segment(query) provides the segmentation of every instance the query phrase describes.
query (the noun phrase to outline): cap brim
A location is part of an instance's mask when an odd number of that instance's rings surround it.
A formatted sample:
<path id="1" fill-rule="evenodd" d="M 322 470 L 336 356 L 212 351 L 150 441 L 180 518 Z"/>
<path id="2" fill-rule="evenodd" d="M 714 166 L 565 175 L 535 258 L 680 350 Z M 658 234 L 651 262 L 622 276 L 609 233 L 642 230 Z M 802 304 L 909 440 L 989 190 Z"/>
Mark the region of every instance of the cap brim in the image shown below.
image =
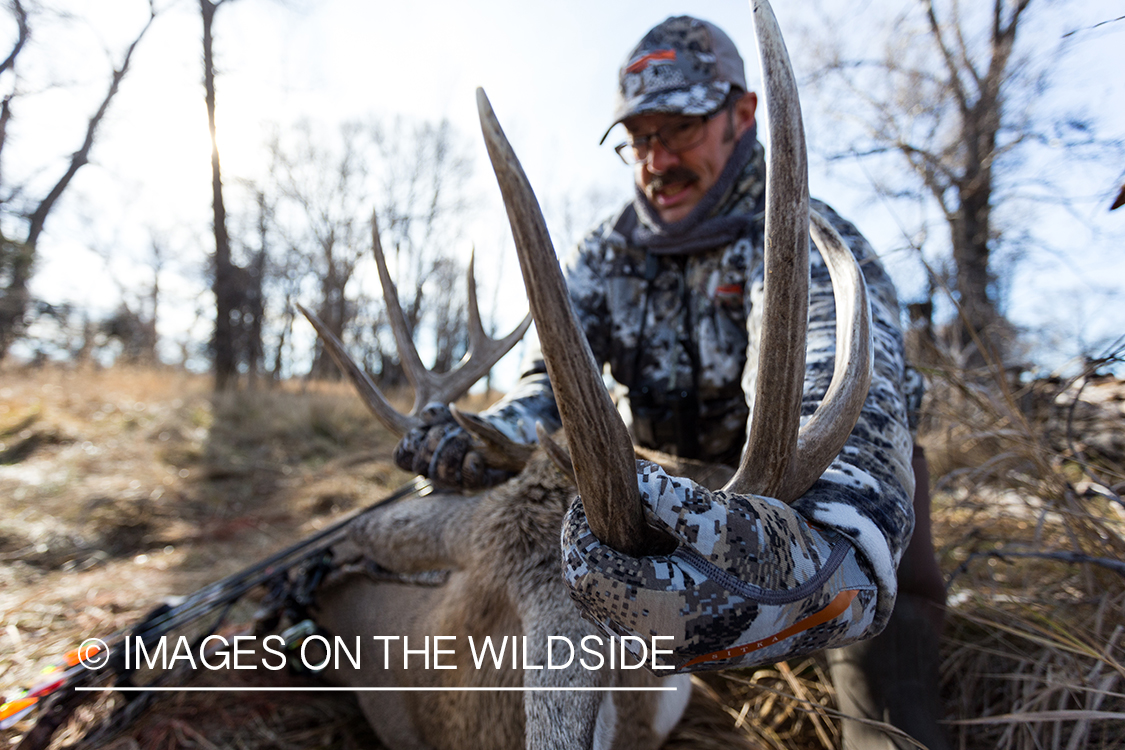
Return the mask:
<path id="1" fill-rule="evenodd" d="M 615 119 L 600 140 L 599 145 L 603 144 L 614 127 L 630 117 L 650 114 L 710 115 L 720 108 L 726 100 L 731 90 L 731 84 L 725 81 L 696 84 L 687 88 L 665 90 L 643 94 L 626 101 L 620 102 L 615 113 Z"/>

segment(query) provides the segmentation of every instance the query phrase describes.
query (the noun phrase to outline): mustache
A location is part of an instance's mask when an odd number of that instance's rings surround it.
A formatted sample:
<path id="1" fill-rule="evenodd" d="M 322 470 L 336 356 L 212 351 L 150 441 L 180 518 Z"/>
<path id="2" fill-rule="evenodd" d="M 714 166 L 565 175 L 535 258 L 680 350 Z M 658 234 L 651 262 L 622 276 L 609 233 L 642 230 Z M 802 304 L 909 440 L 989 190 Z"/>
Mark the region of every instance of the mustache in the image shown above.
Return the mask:
<path id="1" fill-rule="evenodd" d="M 679 183 L 689 184 L 699 180 L 699 175 L 689 168 L 677 165 L 670 168 L 665 172 L 654 176 L 645 187 L 645 191 L 650 198 L 656 193 L 668 185 Z"/>

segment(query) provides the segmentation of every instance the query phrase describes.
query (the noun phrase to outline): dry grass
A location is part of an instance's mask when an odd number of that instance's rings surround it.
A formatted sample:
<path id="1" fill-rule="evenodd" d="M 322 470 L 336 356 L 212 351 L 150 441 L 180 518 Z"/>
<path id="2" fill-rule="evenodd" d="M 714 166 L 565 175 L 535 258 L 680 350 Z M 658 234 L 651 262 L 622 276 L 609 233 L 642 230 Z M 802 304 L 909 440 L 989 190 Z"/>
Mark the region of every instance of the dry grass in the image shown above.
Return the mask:
<path id="1" fill-rule="evenodd" d="M 188 594 L 310 534 L 408 478 L 387 460 L 394 441 L 374 424 L 348 388 L 332 383 L 212 398 L 209 379 L 173 370 L 4 371 L 0 392 L 0 618 L 0 695 L 13 695 L 18 686 L 38 683 L 40 671 L 87 636 L 104 636 L 132 625 L 168 596 Z M 278 712 L 275 700 L 272 709 L 243 724 L 266 727 L 276 740 L 304 730 L 316 710 Z M 196 741 L 151 740 L 140 747 L 189 747 Z M 221 714 L 183 706 L 211 718 L 217 732 Z M 30 725 L 0 735 L 5 746 Z M 287 745 L 277 740 L 271 746 L 330 747 L 340 743 Z M 77 738 L 74 729 L 59 734 L 60 742 Z M 157 716 L 184 717 L 162 706 Z M 237 710 L 247 710 L 255 701 L 238 701 Z M 174 738 L 188 730 L 166 728 Z M 204 725 L 192 719 L 190 726 L 198 733 Z M 88 719 L 106 714 L 85 709 Z M 252 606 L 234 616 L 250 617 Z"/>
<path id="2" fill-rule="evenodd" d="M 943 652 L 943 687 L 955 740 L 963 748 L 1125 748 L 1125 508 L 1120 499 L 1125 480 L 1124 450 L 1125 384 L 1110 376 L 1012 386 L 995 377 L 986 384 L 968 382 L 956 373 L 934 371 L 924 440 L 937 481 L 934 502 L 935 542 L 949 583 L 949 615 Z"/>
<path id="3" fill-rule="evenodd" d="M 36 680 L 38 671 L 87 635 L 113 633 L 134 623 L 167 595 L 188 593 L 296 541 L 407 479 L 388 460 L 393 444 L 343 384 L 296 385 L 213 400 L 207 379 L 175 371 L 44 370 L 0 372 L 0 695 Z M 1118 383 L 1086 383 L 1077 408 L 1070 409 L 1081 384 L 1057 384 L 1057 393 L 1023 392 L 965 382 L 935 371 L 924 437 L 935 479 L 935 540 L 950 587 L 949 616 L 943 646 L 942 685 L 955 745 L 962 748 L 1123 748 L 1125 741 L 1125 510 L 1115 498 L 1125 477 L 1120 441 L 1125 389 Z M 309 748 L 367 746 L 372 742 L 351 700 L 333 695 L 295 702 L 250 692 L 237 701 L 191 694 L 164 699 L 107 746 L 116 748 L 261 747 Z M 676 747 L 744 746 L 789 750 L 838 747 L 840 731 L 824 663 L 816 659 L 706 678 L 715 699 L 693 705 L 692 721 L 681 728 Z M 109 703 L 84 708 L 77 723 L 58 734 L 60 745 L 77 741 L 82 731 L 112 713 Z M 20 732 L 0 733 L 0 746 L 12 743 Z"/>

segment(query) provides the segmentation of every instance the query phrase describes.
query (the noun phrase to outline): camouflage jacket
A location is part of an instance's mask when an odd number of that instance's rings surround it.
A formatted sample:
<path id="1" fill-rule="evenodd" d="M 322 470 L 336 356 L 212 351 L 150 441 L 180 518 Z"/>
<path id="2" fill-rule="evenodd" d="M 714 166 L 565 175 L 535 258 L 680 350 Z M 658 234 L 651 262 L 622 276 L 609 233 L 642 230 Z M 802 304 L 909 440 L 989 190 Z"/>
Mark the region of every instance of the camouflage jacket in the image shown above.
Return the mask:
<path id="1" fill-rule="evenodd" d="M 703 251 L 658 255 L 634 244 L 636 222 L 647 223 L 643 212 L 629 207 L 591 232 L 565 261 L 565 270 L 574 308 L 597 362 L 609 365 L 612 376 L 628 392 L 621 407 L 637 444 L 706 460 L 736 463 L 745 437 L 748 416 L 754 408 L 763 281 L 764 163 L 762 146 L 754 140 L 753 151 L 727 193 L 720 198 L 713 214 L 745 217 L 744 230 L 731 241 Z M 834 225 L 858 259 L 867 282 L 872 310 L 875 367 L 871 388 L 861 418 L 843 451 L 820 481 L 793 506 L 808 519 L 842 531 L 862 549 L 879 585 L 878 629 L 894 601 L 896 565 L 913 529 L 911 443 L 907 414 L 907 387 L 898 301 L 894 286 L 866 240 L 826 204 L 814 200 L 811 205 Z M 835 305 L 826 265 L 810 242 L 811 287 L 807 363 L 802 415 L 809 417 L 825 394 L 833 371 L 835 341 Z M 531 357 L 516 388 L 485 414 L 511 437 L 532 443 L 536 419 L 553 429 L 560 423 L 542 359 Z"/>

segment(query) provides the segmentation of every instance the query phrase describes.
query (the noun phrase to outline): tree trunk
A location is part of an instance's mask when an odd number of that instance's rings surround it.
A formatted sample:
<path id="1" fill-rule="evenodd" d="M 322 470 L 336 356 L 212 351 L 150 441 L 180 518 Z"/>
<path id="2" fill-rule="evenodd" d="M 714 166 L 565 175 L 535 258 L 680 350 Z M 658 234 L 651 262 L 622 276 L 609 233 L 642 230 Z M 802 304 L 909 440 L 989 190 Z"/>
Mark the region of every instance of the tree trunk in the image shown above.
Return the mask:
<path id="1" fill-rule="evenodd" d="M 344 290 L 350 276 L 350 271 L 338 268 L 331 260 L 332 254 L 328 253 L 329 269 L 321 281 L 321 293 L 322 299 L 317 314 L 328 328 L 338 339 L 343 340 L 344 332 L 350 322 Z M 341 378 L 341 372 L 318 340 L 310 376 L 316 379 L 337 380 Z"/>
<path id="2" fill-rule="evenodd" d="M 223 390 L 235 386 L 237 373 L 232 315 L 236 305 L 230 242 L 226 227 L 226 217 L 223 197 L 219 154 L 216 133 L 215 110 L 216 106 L 212 26 L 215 13 L 222 1 L 200 0 L 203 23 L 203 41 L 205 97 L 212 148 L 211 156 L 213 225 L 216 246 L 213 265 L 213 291 L 216 303 L 215 325 L 212 341 L 212 351 L 216 390 Z"/>
<path id="3" fill-rule="evenodd" d="M 149 19 L 125 52 L 121 65 L 112 72 L 108 89 L 98 108 L 88 121 L 82 145 L 72 154 L 68 168 L 47 194 L 27 216 L 27 231 L 26 240 L 19 242 L 0 236 L 0 282 L 3 286 L 3 296 L 0 300 L 0 360 L 4 359 L 11 344 L 21 332 L 30 299 L 27 286 L 29 282 L 36 253 L 37 243 L 48 217 L 80 169 L 87 164 L 100 126 L 129 69 L 132 55 L 155 19 L 155 9 L 150 6 Z M 12 8 L 18 22 L 19 37 L 7 59 L 0 63 L 0 72 L 12 69 L 18 56 L 30 34 L 25 10 L 19 2 L 13 2 Z M 11 116 L 10 99 L 5 99 L 0 106 L 0 150 L 5 145 L 7 124 Z"/>
<path id="4" fill-rule="evenodd" d="M 248 269 L 250 287 L 247 291 L 247 310 L 250 317 L 249 321 L 243 320 L 245 339 L 245 354 L 247 365 L 249 388 L 254 389 L 262 372 L 264 356 L 263 330 L 265 307 L 264 287 L 269 239 L 268 235 L 269 211 L 264 192 L 258 190 L 257 197 L 259 213 L 258 222 L 259 248 Z"/>
<path id="5" fill-rule="evenodd" d="M 956 283 L 960 307 L 959 338 L 963 348 L 974 344 L 977 349 L 969 359 L 969 364 L 981 365 L 990 357 L 1001 353 L 994 338 L 998 315 L 992 293 L 992 277 L 990 271 L 990 212 L 991 178 L 988 169 L 968 175 L 959 187 L 960 209 L 951 224 L 952 253 L 956 271 Z"/>
<path id="6" fill-rule="evenodd" d="M 979 96 L 971 106 L 962 105 L 961 131 L 965 148 L 961 174 L 955 182 L 959 205 L 950 225 L 960 316 L 957 327 L 961 345 L 970 349 L 967 365 L 978 367 L 990 362 L 1003 362 L 1005 344 L 999 324 L 1001 320 L 996 304 L 990 255 L 992 238 L 991 209 L 994 187 L 992 165 L 997 156 L 997 139 L 1001 121 L 1000 89 L 1010 53 L 1015 21 L 1013 17 L 1011 30 L 995 28 L 989 71 L 980 84 Z M 998 19 L 1002 4 L 997 0 L 994 10 Z"/>
<path id="7" fill-rule="evenodd" d="M 0 237 L 0 279 L 3 285 L 3 294 L 0 298 L 0 360 L 4 359 L 9 348 L 22 331 L 29 300 L 27 285 L 30 275 L 35 250 L 25 244 Z"/>

